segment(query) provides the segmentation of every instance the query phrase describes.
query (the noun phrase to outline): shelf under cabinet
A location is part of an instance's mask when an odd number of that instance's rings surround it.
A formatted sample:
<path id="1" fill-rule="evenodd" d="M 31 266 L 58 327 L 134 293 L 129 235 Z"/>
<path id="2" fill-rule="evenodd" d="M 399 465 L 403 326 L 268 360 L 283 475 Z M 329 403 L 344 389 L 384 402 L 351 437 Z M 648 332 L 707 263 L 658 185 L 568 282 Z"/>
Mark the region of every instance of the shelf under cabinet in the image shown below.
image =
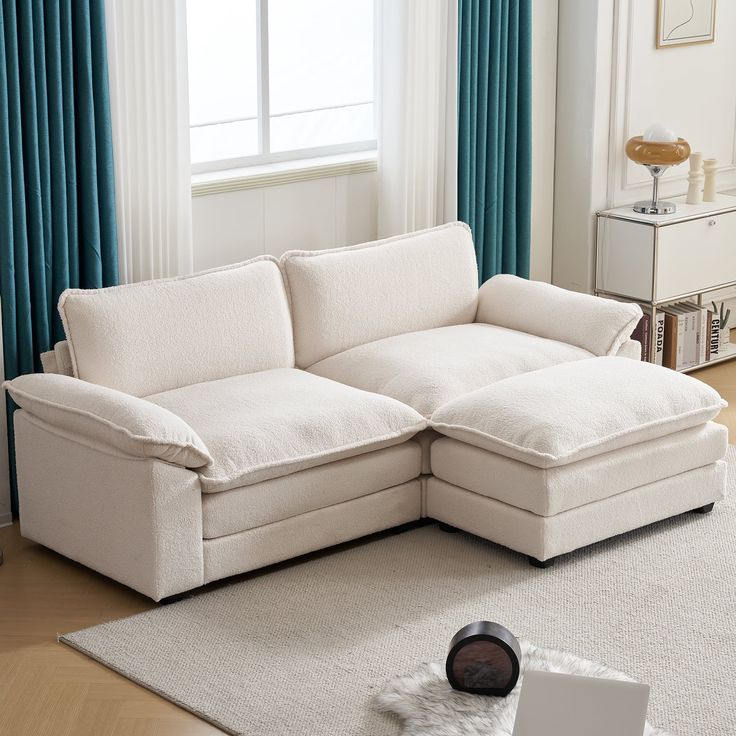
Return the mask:
<path id="1" fill-rule="evenodd" d="M 719 194 L 716 202 L 688 205 L 683 198 L 676 198 L 678 208 L 676 214 L 657 216 L 634 213 L 630 206 L 598 212 L 596 247 L 596 294 L 607 298 L 635 302 L 647 307 L 653 315 L 669 305 L 684 301 L 706 302 L 702 295 L 736 286 L 736 197 Z M 680 371 L 687 373 L 736 357 L 736 347 L 729 344 L 711 360 Z M 654 359 L 655 322 L 652 318 L 649 336 L 651 348 L 649 359 Z"/>
<path id="2" fill-rule="evenodd" d="M 722 347 L 719 347 L 719 351 L 718 355 L 710 360 L 704 362 L 688 368 L 682 369 L 678 372 L 688 373 L 705 368 L 736 357 L 736 343 L 730 343 Z"/>
<path id="3" fill-rule="evenodd" d="M 680 298 L 654 303 L 624 295 L 610 293 L 596 289 L 595 294 L 600 297 L 640 304 L 658 312 L 670 305 L 686 299 L 697 299 L 698 303 L 702 303 L 702 295 L 709 294 L 711 290 L 690 294 Z M 731 342 L 722 348 L 720 346 L 718 356 L 704 362 L 678 371 L 682 373 L 689 373 L 736 357 L 736 342 Z M 654 343 L 654 319 L 650 323 L 650 346 Z M 731 286 L 736 286 L 736 282 L 732 282 Z M 653 362 L 651 356 L 647 362 Z M 714 291 L 723 287 L 716 287 Z"/>

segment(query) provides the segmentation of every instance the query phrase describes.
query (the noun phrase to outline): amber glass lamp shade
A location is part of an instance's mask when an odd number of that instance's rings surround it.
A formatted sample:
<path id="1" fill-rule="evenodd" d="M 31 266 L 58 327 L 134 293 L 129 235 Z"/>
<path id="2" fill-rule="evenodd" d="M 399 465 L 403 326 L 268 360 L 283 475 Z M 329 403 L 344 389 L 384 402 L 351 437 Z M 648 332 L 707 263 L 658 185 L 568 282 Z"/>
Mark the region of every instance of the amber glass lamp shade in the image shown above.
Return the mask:
<path id="1" fill-rule="evenodd" d="M 645 141 L 642 136 L 634 136 L 627 141 L 625 149 L 627 156 L 636 163 L 649 166 L 666 166 L 677 165 L 687 160 L 690 155 L 690 144 L 682 138 L 678 138 L 676 142 L 663 142 Z"/>
<path id="2" fill-rule="evenodd" d="M 675 213 L 676 205 L 672 202 L 658 202 L 658 185 L 659 179 L 669 166 L 677 165 L 687 160 L 690 155 L 690 146 L 686 140 L 679 138 L 669 141 L 646 140 L 644 136 L 635 136 L 627 141 L 625 148 L 626 154 L 630 159 L 636 163 L 646 166 L 653 178 L 653 192 L 651 201 L 642 201 L 635 203 L 633 210 L 639 213 L 650 215 L 665 215 Z"/>

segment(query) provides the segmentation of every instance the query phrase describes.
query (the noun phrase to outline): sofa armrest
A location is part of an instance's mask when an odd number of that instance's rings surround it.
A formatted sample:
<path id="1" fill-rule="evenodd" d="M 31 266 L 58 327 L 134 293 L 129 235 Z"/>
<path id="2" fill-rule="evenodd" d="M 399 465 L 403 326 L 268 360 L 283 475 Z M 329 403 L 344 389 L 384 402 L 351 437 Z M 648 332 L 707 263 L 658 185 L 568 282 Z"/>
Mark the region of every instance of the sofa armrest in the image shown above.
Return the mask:
<path id="1" fill-rule="evenodd" d="M 627 341 L 642 316 L 641 308 L 636 304 L 616 301 L 570 291 L 542 282 L 531 281 L 514 276 L 505 274 L 492 277 L 480 287 L 476 321 L 500 326 L 571 344 L 586 350 L 597 356 L 614 356 Z"/>
<path id="2" fill-rule="evenodd" d="M 52 350 L 45 352 L 40 355 L 42 365 L 44 373 L 62 374 L 68 376 L 74 376 L 71 360 L 71 356 L 68 341 L 64 340 L 55 344 Z"/>
<path id="3" fill-rule="evenodd" d="M 186 422 L 171 412 L 148 401 L 102 386 L 59 374 L 27 374 L 2 384 L 21 408 L 50 425 L 116 449 L 132 457 L 158 459 L 187 468 L 199 468 L 211 464 L 212 458 L 202 440 Z"/>
<path id="4" fill-rule="evenodd" d="M 201 485 L 196 471 L 153 458 L 132 457 L 104 444 L 51 425 L 21 408 L 14 413 L 15 443 L 21 533 L 25 538 L 35 541 L 122 583 L 156 600 L 198 587 L 204 583 Z"/>

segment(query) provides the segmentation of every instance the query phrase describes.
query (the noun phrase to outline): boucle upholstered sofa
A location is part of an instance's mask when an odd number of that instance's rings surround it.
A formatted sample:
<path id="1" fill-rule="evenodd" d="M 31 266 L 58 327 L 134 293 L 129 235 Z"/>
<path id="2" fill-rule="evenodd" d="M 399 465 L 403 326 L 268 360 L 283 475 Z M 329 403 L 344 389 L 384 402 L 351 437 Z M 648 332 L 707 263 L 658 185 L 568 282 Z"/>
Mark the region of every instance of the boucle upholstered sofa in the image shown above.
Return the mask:
<path id="1" fill-rule="evenodd" d="M 436 430 L 430 428 L 433 414 L 451 408 L 437 428 L 446 435 L 439 460 L 444 472 L 432 500 L 441 520 L 443 492 L 450 494 L 446 522 L 464 525 L 454 497 L 464 479 L 446 475 L 458 444 L 486 453 L 486 439 L 476 448 L 472 439 L 489 433 L 488 425 L 459 435 L 452 403 L 506 380 L 596 358 L 617 361 L 618 370 L 643 364 L 610 356 L 638 359 L 640 346 L 629 337 L 641 314 L 638 306 L 600 299 L 506 276 L 495 277 L 478 289 L 474 250 L 469 230 L 460 223 L 364 245 L 319 252 L 288 252 L 280 261 L 267 257 L 187 277 L 94 290 L 68 290 L 58 304 L 68 340 L 43 358 L 48 373 L 23 376 L 5 384 L 16 403 L 15 430 L 22 534 L 158 600 L 225 577 L 425 517 Z M 686 497 L 667 513 L 678 513 L 721 497 L 718 478 L 694 501 Z M 475 474 L 466 493 L 492 503 L 471 488 L 486 471 L 463 456 L 457 461 Z M 529 554 L 537 552 L 537 543 L 515 545 L 510 526 L 497 541 Z M 656 512 L 603 530 L 604 536 L 659 518 Z M 544 520 L 545 511 L 532 505 L 524 513 Z M 718 411 L 713 411 L 697 414 L 702 425 Z M 477 500 L 467 502 L 470 517 L 478 511 Z"/>

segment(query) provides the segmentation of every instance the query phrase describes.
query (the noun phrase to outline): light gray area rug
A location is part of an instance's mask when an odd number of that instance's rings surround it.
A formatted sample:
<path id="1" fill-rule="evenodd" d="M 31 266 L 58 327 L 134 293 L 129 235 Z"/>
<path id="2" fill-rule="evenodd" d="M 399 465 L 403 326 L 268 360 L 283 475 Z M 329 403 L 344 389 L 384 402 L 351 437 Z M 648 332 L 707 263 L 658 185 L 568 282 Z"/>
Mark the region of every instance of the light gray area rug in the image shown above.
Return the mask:
<path id="1" fill-rule="evenodd" d="M 734 736 L 736 732 L 736 486 L 736 449 L 729 447 L 729 499 L 704 516 L 688 514 L 566 556 L 548 571 L 531 568 L 522 556 L 466 534 L 445 534 L 433 525 L 369 541 L 135 616 L 66 635 L 61 640 L 231 733 L 265 736 L 394 736 L 402 731 L 399 719 L 376 708 L 375 696 L 395 677 L 416 671 L 423 662 L 442 661 L 451 636 L 466 623 L 481 619 L 503 622 L 518 636 L 539 645 L 565 650 L 614 668 L 652 686 L 649 721 L 679 736 Z"/>
<path id="2" fill-rule="evenodd" d="M 535 646 L 521 639 L 521 676 L 518 684 L 507 697 L 490 697 L 470 694 L 453 690 L 448 683 L 443 662 L 425 663 L 414 673 L 397 678 L 388 683 L 375 699 L 377 706 L 400 717 L 403 722 L 402 736 L 512 736 L 517 708 L 525 671 L 533 670 L 626 681 L 631 679 L 621 672 L 567 652 Z M 670 733 L 647 723 L 643 736 L 674 736 Z"/>

